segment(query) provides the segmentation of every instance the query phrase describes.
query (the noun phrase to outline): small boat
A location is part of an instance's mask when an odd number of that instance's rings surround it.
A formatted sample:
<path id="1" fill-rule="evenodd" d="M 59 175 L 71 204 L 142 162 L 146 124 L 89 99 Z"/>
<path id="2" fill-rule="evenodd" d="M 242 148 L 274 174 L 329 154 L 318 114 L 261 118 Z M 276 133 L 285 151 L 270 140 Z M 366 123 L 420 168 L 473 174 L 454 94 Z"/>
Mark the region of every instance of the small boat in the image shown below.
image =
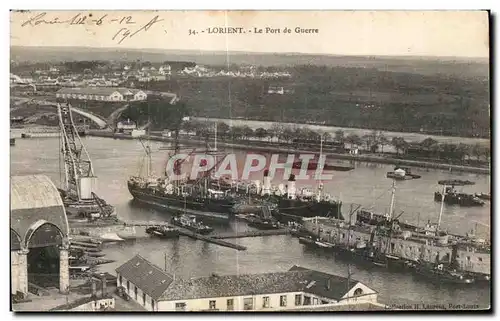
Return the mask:
<path id="1" fill-rule="evenodd" d="M 275 220 L 270 218 L 266 219 L 267 218 L 254 217 L 248 221 L 248 226 L 257 228 L 263 230 L 267 230 L 278 229 L 281 227 L 279 223 Z"/>
<path id="2" fill-rule="evenodd" d="M 483 193 L 475 193 L 475 197 L 476 197 L 483 200 L 491 200 L 491 194 Z"/>
<path id="3" fill-rule="evenodd" d="M 168 239 L 169 238 L 178 238 L 179 236 L 179 230 L 171 227 L 163 226 L 152 226 L 146 228 L 146 233 L 147 233 L 152 236 Z"/>
<path id="4" fill-rule="evenodd" d="M 418 275 L 439 283 L 465 284 L 471 284 L 475 282 L 474 278 L 467 274 L 463 273 L 453 270 L 446 269 L 443 264 L 435 265 L 424 264 L 420 264 L 415 267 L 415 273 Z"/>
<path id="5" fill-rule="evenodd" d="M 73 245 L 76 245 L 81 247 L 90 248 L 99 248 L 100 246 L 100 244 L 94 243 L 85 242 L 81 241 L 73 241 L 73 239 L 70 243 Z"/>
<path id="6" fill-rule="evenodd" d="M 70 249 L 78 250 L 82 250 L 84 252 L 101 252 L 101 249 L 97 248 L 91 248 L 78 245 L 75 245 L 71 244 L 70 247 Z"/>
<path id="7" fill-rule="evenodd" d="M 83 266 L 69 266 L 69 271 L 72 272 L 85 272 L 89 270 L 90 270 L 90 266 L 86 265 L 81 265 Z"/>
<path id="8" fill-rule="evenodd" d="M 93 257 L 97 258 L 105 256 L 105 254 L 104 253 L 90 252 L 85 254 L 89 257 Z"/>
<path id="9" fill-rule="evenodd" d="M 307 236 L 301 236 L 303 237 L 299 237 L 299 243 L 305 245 L 316 245 L 316 241 L 311 236 L 305 237 Z"/>
<path id="10" fill-rule="evenodd" d="M 91 265 L 100 265 L 112 263 L 116 262 L 116 260 L 106 259 L 93 259 L 91 260 L 87 260 L 87 263 Z"/>
<path id="11" fill-rule="evenodd" d="M 204 235 L 212 232 L 213 228 L 196 221 L 196 217 L 194 216 L 183 215 L 185 214 L 182 215 L 173 217 L 172 220 L 172 224 L 189 230 L 195 233 Z"/>
<path id="12" fill-rule="evenodd" d="M 334 248 L 335 246 L 335 244 L 323 241 L 319 241 L 319 240 L 314 243 L 320 248 Z"/>

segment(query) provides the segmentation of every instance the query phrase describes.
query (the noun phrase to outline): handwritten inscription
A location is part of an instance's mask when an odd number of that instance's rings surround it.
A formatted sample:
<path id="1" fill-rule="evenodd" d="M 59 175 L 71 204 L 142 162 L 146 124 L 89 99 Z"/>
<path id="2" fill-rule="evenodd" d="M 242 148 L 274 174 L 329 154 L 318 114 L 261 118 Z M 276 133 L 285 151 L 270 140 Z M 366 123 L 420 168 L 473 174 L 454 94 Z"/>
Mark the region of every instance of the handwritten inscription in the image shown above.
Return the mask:
<path id="1" fill-rule="evenodd" d="M 117 40 L 118 38 L 118 44 L 121 44 L 125 39 L 134 37 L 136 35 L 142 32 L 147 32 L 151 27 L 159 22 L 163 21 L 163 19 L 159 19 L 159 16 L 157 15 L 147 23 L 142 26 L 134 31 L 134 30 L 127 27 L 124 27 L 118 30 L 118 32 L 113 36 L 112 40 Z"/>
<path id="2" fill-rule="evenodd" d="M 84 25 L 89 26 L 118 25 L 119 29 L 115 32 L 113 32 L 112 40 L 115 41 L 119 44 L 123 43 L 124 41 L 149 30 L 155 25 L 164 20 L 157 15 L 151 19 L 146 23 L 140 23 L 136 21 L 133 16 L 127 16 L 111 17 L 107 14 L 105 14 L 95 17 L 91 14 L 86 14 L 78 13 L 68 19 L 62 19 L 59 17 L 50 17 L 46 11 L 32 16 L 21 23 L 21 27 L 36 27 L 42 25 L 60 25 L 73 26 Z"/>

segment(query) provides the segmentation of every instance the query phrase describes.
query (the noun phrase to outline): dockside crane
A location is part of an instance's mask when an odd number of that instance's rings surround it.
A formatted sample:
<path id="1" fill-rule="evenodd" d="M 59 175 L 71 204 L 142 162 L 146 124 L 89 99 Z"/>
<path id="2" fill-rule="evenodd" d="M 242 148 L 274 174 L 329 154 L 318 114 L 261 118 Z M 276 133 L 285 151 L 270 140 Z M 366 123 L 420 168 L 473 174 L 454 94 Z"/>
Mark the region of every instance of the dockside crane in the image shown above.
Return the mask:
<path id="1" fill-rule="evenodd" d="M 88 214 L 95 217 L 96 213 L 98 217 L 107 216 L 111 216 L 114 212 L 114 208 L 96 195 L 95 190 L 97 179 L 95 175 L 93 165 L 87 150 L 80 137 L 72 116 L 71 104 L 57 104 L 61 136 L 60 137 L 61 153 L 64 164 L 65 179 L 63 185 L 64 203 L 67 208 L 75 208 L 79 213 Z"/>

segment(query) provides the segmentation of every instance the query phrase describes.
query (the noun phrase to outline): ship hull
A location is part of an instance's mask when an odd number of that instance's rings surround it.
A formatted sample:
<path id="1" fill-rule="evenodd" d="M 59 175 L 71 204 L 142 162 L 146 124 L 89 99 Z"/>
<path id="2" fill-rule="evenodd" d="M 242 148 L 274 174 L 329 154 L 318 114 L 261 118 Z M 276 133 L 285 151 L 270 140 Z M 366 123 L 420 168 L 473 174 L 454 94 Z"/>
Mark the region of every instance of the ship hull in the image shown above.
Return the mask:
<path id="1" fill-rule="evenodd" d="M 174 212 L 183 213 L 223 221 L 228 221 L 233 218 L 233 204 L 223 200 L 195 200 L 187 198 L 176 197 L 173 195 L 165 196 L 159 195 L 155 195 L 146 190 L 135 188 L 129 185 L 129 191 L 135 200 L 150 207 L 152 207 L 163 210 L 168 210 Z"/>
<path id="2" fill-rule="evenodd" d="M 343 219 L 341 212 L 341 203 L 318 202 L 314 201 L 309 201 L 294 200 L 283 198 L 276 198 L 273 202 L 277 205 L 277 209 L 280 214 L 282 214 L 283 218 L 289 217 L 291 218 L 295 217 L 300 218 L 309 218 L 318 216 L 321 217 L 330 217 L 334 218 Z"/>
<path id="3" fill-rule="evenodd" d="M 445 194 L 444 201 L 446 204 L 451 205 L 458 205 L 464 207 L 474 207 L 479 206 L 477 207 L 484 206 L 485 202 L 479 199 L 475 199 L 473 195 L 465 194 L 459 194 L 455 195 L 451 194 Z M 434 200 L 437 202 L 441 202 L 442 200 L 442 194 L 439 192 L 435 192 L 434 196 Z"/>

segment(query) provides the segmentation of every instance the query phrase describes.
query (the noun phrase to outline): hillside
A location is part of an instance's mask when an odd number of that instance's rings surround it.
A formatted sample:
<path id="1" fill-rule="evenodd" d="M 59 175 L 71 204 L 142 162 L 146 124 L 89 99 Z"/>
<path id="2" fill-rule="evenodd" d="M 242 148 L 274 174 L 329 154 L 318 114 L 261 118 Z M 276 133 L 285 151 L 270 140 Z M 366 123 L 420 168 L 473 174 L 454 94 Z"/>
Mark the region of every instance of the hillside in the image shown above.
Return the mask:
<path id="1" fill-rule="evenodd" d="M 485 59 L 444 58 L 400 57 L 386 57 L 318 55 L 291 53 L 218 52 L 178 50 L 168 50 L 146 49 L 142 50 L 128 49 L 95 48 L 77 47 L 14 47 L 10 49 L 11 60 L 19 62 L 29 61 L 34 62 L 44 62 L 48 61 L 55 62 L 81 60 L 103 60 L 134 61 L 138 60 L 154 62 L 162 62 L 166 60 L 174 60 L 193 61 L 199 64 L 208 65 L 247 64 L 263 66 L 288 66 L 304 64 L 323 65 L 330 67 L 340 66 L 345 67 L 374 68 L 385 71 L 408 72 L 428 75 L 433 74 L 439 74 L 469 78 L 489 79 L 489 62 Z"/>

